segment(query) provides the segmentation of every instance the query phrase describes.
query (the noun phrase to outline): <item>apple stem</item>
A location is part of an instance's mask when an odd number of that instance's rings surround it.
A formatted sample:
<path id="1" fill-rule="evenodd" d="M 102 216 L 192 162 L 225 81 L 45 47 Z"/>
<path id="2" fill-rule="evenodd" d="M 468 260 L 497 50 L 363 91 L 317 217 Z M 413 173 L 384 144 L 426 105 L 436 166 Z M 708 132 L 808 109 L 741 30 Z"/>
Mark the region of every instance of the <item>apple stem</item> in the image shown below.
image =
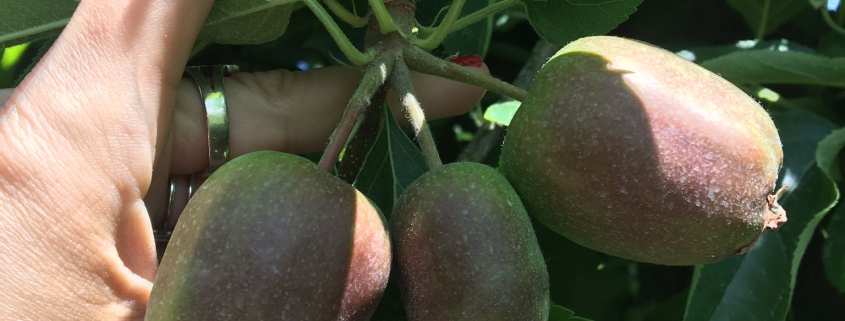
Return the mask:
<path id="1" fill-rule="evenodd" d="M 368 108 L 360 118 L 364 119 L 356 131 L 352 133 L 343 153 L 343 156 L 337 168 L 337 174 L 339 178 L 353 185 L 362 167 L 367 155 L 373 146 L 378 137 L 380 126 L 384 113 L 384 108 L 378 108 L 384 106 L 387 100 L 387 96 L 388 90 L 386 86 L 382 86 L 371 99 L 371 106 L 376 106 L 372 108 Z"/>
<path id="2" fill-rule="evenodd" d="M 406 46 L 403 51 L 404 60 L 412 70 L 445 78 L 467 83 L 483 88 L 514 99 L 521 102 L 527 97 L 527 91 L 508 83 L 493 77 L 489 76 L 471 68 L 461 66 L 438 58 L 420 48 L 413 46 Z"/>
<path id="3" fill-rule="evenodd" d="M 758 31 L 756 37 L 756 41 L 762 41 L 765 35 L 767 27 L 767 19 L 763 18 L 764 19 L 760 19 L 760 22 L 758 26 Z M 765 1 L 763 5 L 762 12 L 762 17 L 768 17 L 771 11 L 770 6 L 771 8 L 771 1 Z"/>
<path id="4" fill-rule="evenodd" d="M 521 3 L 521 0 L 503 0 L 483 8 L 461 18 L 454 22 L 448 32 L 450 34 L 481 20 L 513 6 Z"/>
<path id="5" fill-rule="evenodd" d="M 414 38 L 410 41 L 415 45 L 427 50 L 431 50 L 439 46 L 450 32 L 453 25 L 460 15 L 464 4 L 466 0 L 453 0 L 445 17 L 441 24 L 437 27 L 431 35 L 424 39 Z"/>
<path id="6" fill-rule="evenodd" d="M 393 71 L 389 80 L 389 85 L 393 88 L 400 100 L 402 107 L 412 126 L 417 140 L 426 162 L 430 169 L 434 169 L 442 164 L 431 132 L 425 119 L 424 111 L 416 97 L 411 79 L 411 73 L 407 65 L 401 59 L 395 63 Z"/>
<path id="7" fill-rule="evenodd" d="M 340 49 L 347 57 L 351 63 L 357 66 L 362 66 L 366 65 L 372 61 L 374 54 L 372 51 L 362 52 L 358 50 L 355 46 L 343 32 L 333 19 L 320 3 L 316 0 L 301 0 L 305 3 L 327 30 Z"/>
<path id="8" fill-rule="evenodd" d="M 352 26 L 357 28 L 366 26 L 368 23 L 368 18 L 364 17 L 357 16 L 357 14 L 351 12 L 344 7 L 335 0 L 323 0 L 326 5 L 338 18 Z M 354 2 L 353 5 L 354 8 Z"/>
<path id="9" fill-rule="evenodd" d="M 431 24 L 427 26 L 421 24 L 415 20 L 415 25 L 418 31 L 417 33 L 417 37 L 426 38 L 433 34 L 437 28 L 435 26 L 437 25 L 441 15 L 448 10 L 448 6 L 440 9 L 440 11 L 435 16 L 432 20 Z"/>
<path id="10" fill-rule="evenodd" d="M 834 21 L 830 14 L 829 10 L 825 7 L 823 7 L 822 9 L 821 7 L 821 12 L 823 19 L 832 30 L 842 35 L 845 35 L 845 28 L 842 27 Z"/>
<path id="11" fill-rule="evenodd" d="M 505 128 L 500 125 L 484 120 L 475 133 L 472 140 L 459 155 L 456 161 L 483 162 L 488 156 L 490 152 L 501 147 L 503 138 L 505 133 Z M 543 64 L 561 48 L 561 46 L 552 44 L 540 38 L 534 46 L 531 54 L 512 83 L 519 88 L 528 89 L 538 74 Z M 503 97 L 499 102 L 505 102 L 511 99 Z"/>
<path id="12" fill-rule="evenodd" d="M 392 52 L 388 51 L 381 54 L 374 60 L 366 70 L 362 80 L 349 102 L 339 123 L 331 136 L 329 143 L 319 162 L 319 167 L 331 173 L 336 162 L 359 118 L 370 104 L 372 97 L 385 82 L 387 77 L 392 71 L 397 56 Z"/>
<path id="13" fill-rule="evenodd" d="M 386 34 L 397 30 L 397 27 L 385 4 L 383 0 L 368 0 L 373 14 L 377 20 L 380 30 L 381 34 Z"/>

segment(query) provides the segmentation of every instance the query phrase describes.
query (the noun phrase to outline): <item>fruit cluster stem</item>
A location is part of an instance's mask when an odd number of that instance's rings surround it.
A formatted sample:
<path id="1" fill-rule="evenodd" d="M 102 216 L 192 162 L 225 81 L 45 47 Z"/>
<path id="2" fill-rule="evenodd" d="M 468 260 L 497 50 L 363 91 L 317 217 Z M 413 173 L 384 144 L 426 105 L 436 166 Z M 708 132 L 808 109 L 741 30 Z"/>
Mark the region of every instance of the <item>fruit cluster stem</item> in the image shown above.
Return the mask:
<path id="1" fill-rule="evenodd" d="M 406 39 L 412 34 L 415 23 L 415 14 L 416 10 L 414 2 L 409 0 L 392 0 L 387 7 L 387 11 L 390 15 L 392 21 L 394 22 L 397 33 L 398 32 L 402 39 Z M 405 44 L 405 41 L 401 42 Z"/>
<path id="2" fill-rule="evenodd" d="M 380 30 L 381 34 L 386 34 L 397 30 L 397 27 L 387 8 L 382 0 L 368 0 L 372 11 L 378 23 Z"/>
<path id="3" fill-rule="evenodd" d="M 403 110 L 410 121 L 414 130 L 415 135 L 426 162 L 430 169 L 434 169 L 442 164 L 431 132 L 425 119 L 424 111 L 416 97 L 411 79 L 411 73 L 407 65 L 401 59 L 395 63 L 393 71 L 388 84 L 392 86 L 400 100 Z"/>
<path id="4" fill-rule="evenodd" d="M 343 32 L 326 10 L 317 0 L 302 0 L 309 8 L 324 26 L 340 49 L 355 66 L 362 66 L 366 65 L 373 60 L 373 52 L 360 52 Z"/>
<path id="5" fill-rule="evenodd" d="M 332 135 L 328 145 L 319 163 L 320 168 L 330 172 L 337 161 L 339 155 L 346 143 L 359 118 L 370 104 L 371 99 L 378 89 L 383 86 L 388 75 L 392 72 L 394 64 L 396 60 L 396 55 L 391 52 L 384 52 L 373 61 L 366 70 L 362 80 L 349 102 L 339 123 Z"/>
<path id="6" fill-rule="evenodd" d="M 833 20 L 827 7 L 822 7 L 821 9 L 821 13 L 824 20 L 832 30 L 842 35 L 845 35 L 845 28 L 842 27 Z"/>
<path id="7" fill-rule="evenodd" d="M 840 26 L 845 25 L 845 8 L 841 8 L 843 7 L 841 5 L 836 11 L 837 18 L 836 23 Z M 830 1 L 832 0 L 827 0 Z"/>
<path id="8" fill-rule="evenodd" d="M 513 85 L 480 72 L 471 68 L 460 66 L 438 58 L 420 48 L 413 46 L 406 46 L 403 51 L 403 55 L 408 66 L 412 70 L 458 81 L 474 85 L 514 99 L 521 102 L 527 97 L 527 91 Z"/>
<path id="9" fill-rule="evenodd" d="M 337 176 L 352 185 L 355 181 L 362 167 L 368 153 L 370 151 L 378 137 L 380 126 L 384 113 L 384 108 L 379 108 L 384 106 L 387 100 L 388 89 L 384 85 L 371 99 L 371 105 L 376 107 L 366 109 L 368 110 L 360 117 L 364 119 L 357 128 L 355 132 L 351 134 L 342 158 L 337 168 Z"/>
<path id="10" fill-rule="evenodd" d="M 464 4 L 466 0 L 453 0 L 451 5 L 443 21 L 434 31 L 431 35 L 424 39 L 412 39 L 412 41 L 415 45 L 427 50 L 431 50 L 439 46 L 450 32 L 453 25 L 460 15 Z"/>
<path id="11" fill-rule="evenodd" d="M 474 23 L 520 3 L 521 3 L 521 0 L 502 0 L 463 17 L 454 22 L 448 32 L 448 33 L 452 33 L 473 24 Z"/>
<path id="12" fill-rule="evenodd" d="M 473 139 L 461 153 L 458 157 L 456 161 L 475 162 L 483 162 L 488 156 L 491 151 L 501 147 L 505 131 L 504 127 L 486 120 L 484 120 L 475 133 Z M 529 58 L 523 66 L 513 82 L 513 85 L 526 90 L 530 87 L 545 62 L 559 50 L 561 46 L 552 44 L 541 38 L 535 45 Z M 498 102 L 505 102 L 511 99 L 504 97 Z"/>
<path id="13" fill-rule="evenodd" d="M 337 17 L 350 25 L 354 27 L 365 27 L 368 23 L 368 19 L 364 17 L 357 16 L 356 14 L 349 11 L 335 0 L 324 0 L 326 5 Z"/>
<path id="14" fill-rule="evenodd" d="M 771 5 L 770 1 L 765 1 L 763 4 L 762 13 L 759 26 L 756 37 L 756 40 L 759 41 L 763 40 L 767 27 L 767 18 L 769 17 Z"/>

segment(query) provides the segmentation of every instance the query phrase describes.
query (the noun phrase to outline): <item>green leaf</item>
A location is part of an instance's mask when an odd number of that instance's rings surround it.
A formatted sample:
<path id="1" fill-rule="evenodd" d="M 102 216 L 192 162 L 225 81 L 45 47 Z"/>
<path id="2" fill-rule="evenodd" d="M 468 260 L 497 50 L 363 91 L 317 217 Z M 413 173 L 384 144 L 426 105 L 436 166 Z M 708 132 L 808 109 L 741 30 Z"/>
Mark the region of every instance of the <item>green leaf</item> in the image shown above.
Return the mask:
<path id="1" fill-rule="evenodd" d="M 386 124 L 380 133 L 373 147 L 367 155 L 358 177 L 353 185 L 360 191 L 367 196 L 381 209 L 385 216 L 389 218 L 395 202 L 410 184 L 429 170 L 422 155 L 418 148 L 405 134 L 395 120 L 390 111 L 386 109 L 384 118 Z"/>
<path id="2" fill-rule="evenodd" d="M 839 206 L 835 212 L 831 214 L 831 218 L 826 228 L 828 234 L 827 238 L 824 242 L 822 250 L 822 258 L 828 280 L 841 292 L 845 292 L 845 206 Z"/>
<path id="3" fill-rule="evenodd" d="M 639 320 L 658 321 L 675 321 L 683 319 L 684 310 L 688 294 L 688 290 L 685 290 L 676 294 L 668 299 L 656 305 L 652 306 L 646 310 L 645 315 Z"/>
<path id="4" fill-rule="evenodd" d="M 845 87 L 845 58 L 830 58 L 806 53 L 790 51 L 774 51 L 754 50 L 748 51 L 736 52 L 715 58 L 701 63 L 702 66 L 737 84 L 794 84 Z"/>
<path id="5" fill-rule="evenodd" d="M 549 317 L 548 321 L 567 321 L 576 314 L 572 311 L 557 305 L 551 305 L 550 310 Z"/>
<path id="6" fill-rule="evenodd" d="M 815 9 L 818 9 L 824 6 L 826 6 L 827 0 L 808 0 L 809 4 Z"/>
<path id="7" fill-rule="evenodd" d="M 0 0 L 0 49 L 40 39 L 58 35 L 67 23 L 79 3 L 72 0 L 30 0 L 26 1 L 12 0 Z"/>
<path id="8" fill-rule="evenodd" d="M 385 124 L 372 148 L 368 154 L 354 184 L 355 187 L 373 201 L 382 211 L 385 216 L 389 219 L 394 203 L 410 184 L 429 170 L 422 155 L 417 147 L 404 133 L 385 104 L 384 113 Z M 372 317 L 372 321 L 400 321 L 406 319 L 400 292 L 397 276 L 392 272 L 380 303 Z"/>
<path id="9" fill-rule="evenodd" d="M 727 0 L 728 3 L 736 10 L 742 14 L 746 21 L 753 29 L 757 37 L 761 39 L 801 12 L 808 3 L 806 0 Z"/>
<path id="10" fill-rule="evenodd" d="M 391 273 L 386 288 L 380 301 L 370 320 L 371 321 L 406 321 L 407 317 L 405 311 L 403 302 L 401 298 L 401 292 L 398 278 L 396 273 Z"/>
<path id="11" fill-rule="evenodd" d="M 628 16 L 635 12 L 638 5 L 644 0 L 524 0 L 529 20 L 539 35 L 551 43 L 559 45 L 564 45 L 574 40 L 587 36 L 606 34 L 628 18 Z"/>
<path id="12" fill-rule="evenodd" d="M 842 179 L 840 168 L 840 160 L 839 155 L 841 151 L 845 146 L 845 128 L 840 129 L 832 132 L 819 143 L 816 153 L 817 164 L 822 171 L 834 180 L 838 181 Z"/>
<path id="13" fill-rule="evenodd" d="M 589 321 L 591 320 L 580 317 L 576 317 L 574 312 L 570 310 L 560 306 L 552 304 L 550 310 L 548 321 Z"/>
<path id="14" fill-rule="evenodd" d="M 779 231 L 765 233 L 748 253 L 713 264 L 696 266 L 684 319 L 686 321 L 713 320 L 784 320 L 789 309 L 799 264 L 817 224 L 839 199 L 839 192 L 835 185 L 815 164 L 813 152 L 817 143 L 836 126 L 825 119 L 806 112 L 786 112 L 772 114 L 782 138 L 785 158 L 781 174 L 782 182 L 788 182 L 791 188 L 780 202 L 786 210 L 789 220 Z"/>
<path id="15" fill-rule="evenodd" d="M 689 61 L 701 62 L 707 61 L 725 55 L 736 52 L 757 50 L 780 51 L 796 51 L 811 54 L 817 54 L 814 49 L 786 39 L 778 39 L 774 40 L 765 40 L 761 41 L 753 40 L 740 40 L 731 45 L 705 46 L 688 48 L 677 53 Z"/>
<path id="16" fill-rule="evenodd" d="M 508 101 L 506 102 L 496 103 L 492 105 L 486 110 L 484 114 L 484 118 L 489 121 L 501 124 L 504 126 L 508 126 L 521 104 L 520 102 L 516 101 Z"/>
<path id="17" fill-rule="evenodd" d="M 549 272 L 550 290 L 551 301 L 564 306 L 575 311 L 580 315 L 597 320 L 614 320 L 621 319 L 621 313 L 626 307 L 626 303 L 630 296 L 630 289 L 636 276 L 631 273 L 632 269 L 637 263 L 594 251 L 579 245 L 556 233 L 532 217 L 533 226 Z"/>
<path id="18" fill-rule="evenodd" d="M 275 40 L 286 31 L 296 0 L 227 0 L 225 1 L 216 1 L 199 36 L 200 39 L 223 44 L 259 44 Z"/>
<path id="19" fill-rule="evenodd" d="M 214 4 L 199 38 L 216 42 L 234 44 L 251 44 L 265 42 L 276 39 L 285 31 L 295 0 L 218 0 Z M 0 48 L 6 47 L 58 35 L 70 19 L 79 2 L 71 0 L 32 0 L 28 1 L 8 0 L 0 0 Z"/>
<path id="20" fill-rule="evenodd" d="M 792 191 L 798 186 L 798 182 L 803 174 L 812 168 L 817 168 L 817 161 L 815 157 L 819 143 L 833 131 L 839 128 L 834 123 L 814 113 L 802 111 L 791 111 L 787 112 L 772 112 L 772 117 L 778 129 L 783 146 L 784 154 L 784 161 L 780 176 L 781 184 L 789 185 Z"/>
<path id="21" fill-rule="evenodd" d="M 826 56 L 831 57 L 841 57 L 845 56 L 845 35 L 833 31 L 823 35 L 819 37 L 818 49 L 820 53 Z"/>

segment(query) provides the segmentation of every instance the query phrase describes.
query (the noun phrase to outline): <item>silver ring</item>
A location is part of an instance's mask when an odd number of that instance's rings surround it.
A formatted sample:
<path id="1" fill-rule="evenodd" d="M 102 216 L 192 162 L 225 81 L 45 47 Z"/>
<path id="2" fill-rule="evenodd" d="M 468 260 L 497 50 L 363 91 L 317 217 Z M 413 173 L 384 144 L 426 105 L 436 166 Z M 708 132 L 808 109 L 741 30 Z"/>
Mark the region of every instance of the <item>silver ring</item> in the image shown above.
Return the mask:
<path id="1" fill-rule="evenodd" d="M 200 97 L 203 102 L 207 122 L 208 154 L 209 166 L 202 174 L 205 178 L 222 165 L 228 160 L 229 148 L 229 128 L 227 104 L 224 92 L 224 77 L 239 72 L 239 67 L 235 65 L 213 65 L 211 66 L 192 66 L 186 68 L 185 73 L 193 79 L 198 88 Z M 169 242 L 174 226 L 169 225 L 171 218 L 175 215 L 174 208 L 177 180 L 177 175 L 171 174 L 168 179 L 169 183 L 167 199 L 163 221 L 154 231 L 155 242 Z M 187 199 L 191 198 L 197 189 L 195 177 L 196 173 L 186 175 L 189 182 L 187 188 Z M 211 83 L 207 80 L 210 75 Z"/>
<path id="2" fill-rule="evenodd" d="M 227 104 L 224 92 L 224 77 L 239 71 L 239 67 L 235 65 L 214 65 L 212 66 L 196 66 L 186 68 L 186 73 L 193 78 L 198 87 L 200 96 L 204 103 L 207 122 L 208 154 L 209 165 L 203 175 L 208 176 L 228 160 L 229 146 L 229 126 L 227 108 Z M 207 77 L 210 75 L 213 83 L 209 83 Z"/>
<path id="3" fill-rule="evenodd" d="M 188 176 L 189 181 L 187 193 L 189 201 L 192 196 L 193 196 L 197 189 L 195 183 L 196 185 L 195 173 L 189 174 L 189 178 Z"/>
<path id="4" fill-rule="evenodd" d="M 186 194 L 189 201 L 197 190 L 195 173 L 185 175 L 177 175 L 171 174 L 168 179 L 168 191 L 167 200 L 165 206 L 165 213 L 161 223 L 159 224 L 158 228 L 154 229 L 155 242 L 168 242 L 175 227 L 176 226 L 170 225 L 170 221 L 174 214 L 174 207 L 176 196 L 178 178 L 183 176 L 187 178 L 188 182 Z"/>
<path id="5" fill-rule="evenodd" d="M 172 229 L 168 229 L 168 224 L 173 211 L 173 206 L 175 197 L 176 185 L 176 176 L 172 174 L 168 177 L 168 182 L 169 182 L 167 199 L 165 207 L 165 213 L 161 223 L 157 228 L 153 230 L 155 242 L 167 242 L 172 234 Z"/>

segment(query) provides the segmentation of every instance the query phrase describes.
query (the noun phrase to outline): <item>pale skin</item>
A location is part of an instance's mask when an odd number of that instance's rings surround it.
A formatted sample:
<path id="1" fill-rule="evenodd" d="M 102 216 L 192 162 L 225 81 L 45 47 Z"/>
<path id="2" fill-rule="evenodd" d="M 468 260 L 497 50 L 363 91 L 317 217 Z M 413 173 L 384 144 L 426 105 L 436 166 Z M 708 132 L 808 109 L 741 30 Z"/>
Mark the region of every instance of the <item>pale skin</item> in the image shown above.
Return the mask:
<path id="1" fill-rule="evenodd" d="M 191 47 L 212 4 L 213 0 L 83 0 L 64 32 L 39 65 L 18 88 L 0 91 L 0 240 L 0 314 L 5 318 L 27 320 L 142 320 L 157 266 L 151 223 L 160 220 L 168 175 L 203 171 L 207 165 L 206 130 L 199 97 L 192 82 L 181 78 Z M 253 151 L 271 149 L 295 154 L 322 151 L 361 75 L 361 71 L 337 67 L 298 73 L 283 71 L 235 74 L 225 80 L 231 126 L 230 158 Z M 414 83 L 428 119 L 461 114 L 472 108 L 485 91 L 475 87 L 425 75 L 415 75 Z M 400 105 L 393 99 L 394 110 Z"/>

